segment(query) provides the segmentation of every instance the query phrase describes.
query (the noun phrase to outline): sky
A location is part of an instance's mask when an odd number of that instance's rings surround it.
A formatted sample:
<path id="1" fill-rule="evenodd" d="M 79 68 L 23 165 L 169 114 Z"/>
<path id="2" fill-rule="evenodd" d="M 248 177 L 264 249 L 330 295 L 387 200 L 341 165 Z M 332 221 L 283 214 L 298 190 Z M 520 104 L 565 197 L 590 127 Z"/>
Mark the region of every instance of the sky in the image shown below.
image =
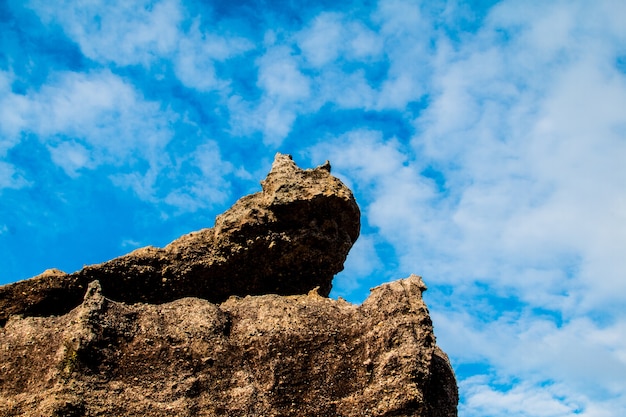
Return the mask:
<path id="1" fill-rule="evenodd" d="M 206 227 L 241 196 L 258 191 L 276 152 L 289 153 L 302 168 L 314 167 L 329 159 L 334 173 L 352 189 L 362 211 L 362 232 L 330 294 L 360 304 L 373 286 L 414 274 L 422 275 L 429 288 L 425 294 L 439 344 L 452 360 L 460 388 L 459 416 L 554 417 L 558 416 L 621 417 L 626 409 L 626 7 L 624 0 L 323 1 L 61 0 L 0 0 L 0 285 L 28 278 L 52 267 L 71 273 L 89 264 L 100 263 L 146 245 L 163 246 L 183 234 Z"/>

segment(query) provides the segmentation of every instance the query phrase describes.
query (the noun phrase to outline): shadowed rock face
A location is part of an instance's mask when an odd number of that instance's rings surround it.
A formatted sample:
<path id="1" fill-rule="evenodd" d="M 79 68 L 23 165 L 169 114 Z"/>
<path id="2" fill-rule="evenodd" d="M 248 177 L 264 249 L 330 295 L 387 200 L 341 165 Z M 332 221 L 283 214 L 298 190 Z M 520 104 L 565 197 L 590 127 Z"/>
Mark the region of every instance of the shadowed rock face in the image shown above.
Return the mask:
<path id="1" fill-rule="evenodd" d="M 1 351 L 0 416 L 110 416 L 114 415 L 135 416 L 398 416 L 456 417 L 457 392 L 454 376 L 446 356 L 437 348 L 430 318 L 422 297 L 425 287 L 420 277 L 412 276 L 407 279 L 376 287 L 361 306 L 322 297 L 313 291 L 306 295 L 284 296 L 273 295 L 233 297 L 218 305 L 196 298 L 185 298 L 159 305 L 137 303 L 132 305 L 112 301 L 103 296 L 98 281 L 91 283 L 83 302 L 68 314 L 58 317 L 12 317 L 0 332 Z"/>
<path id="2" fill-rule="evenodd" d="M 201 230 L 181 237 L 164 248 L 146 247 L 102 264 L 89 266 L 71 275 L 53 269 L 31 279 L 0 287 L 0 326 L 12 315 L 42 316 L 66 314 L 80 303 L 90 282 L 99 280 L 105 297 L 128 303 L 141 302 L 162 303 L 189 296 L 202 298 L 212 302 L 220 302 L 232 295 L 242 296 L 274 293 L 283 295 L 303 294 L 316 287 L 323 296 L 329 295 L 333 276 L 342 269 L 348 252 L 359 235 L 360 213 L 351 191 L 330 173 L 330 164 L 325 164 L 315 169 L 301 170 L 288 155 L 277 154 L 270 173 L 262 183 L 262 191 L 242 198 L 216 219 L 214 228 Z"/>

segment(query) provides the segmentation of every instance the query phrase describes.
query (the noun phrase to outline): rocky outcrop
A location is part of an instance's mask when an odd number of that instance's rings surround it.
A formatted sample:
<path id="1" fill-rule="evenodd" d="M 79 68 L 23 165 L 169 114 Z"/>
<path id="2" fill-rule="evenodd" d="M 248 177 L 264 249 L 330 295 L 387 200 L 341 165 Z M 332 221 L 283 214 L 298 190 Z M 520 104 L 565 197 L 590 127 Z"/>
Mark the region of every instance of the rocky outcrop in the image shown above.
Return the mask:
<path id="1" fill-rule="evenodd" d="M 359 210 L 349 189 L 331 175 L 328 163 L 313 170 L 300 170 L 288 156 L 278 154 L 261 192 L 241 199 L 217 219 L 214 227 L 181 237 L 164 248 L 147 247 L 102 264 L 90 266 L 70 275 L 53 269 L 37 277 L 0 288 L 0 416 L 322 416 L 390 416 L 455 417 L 458 397 L 454 374 L 446 356 L 436 345 L 432 324 L 421 293 L 427 288 L 417 275 L 377 287 L 361 306 L 327 298 L 334 274 L 342 269 L 347 253 L 359 234 Z"/>
<path id="2" fill-rule="evenodd" d="M 80 304 L 88 284 L 96 279 L 101 283 L 103 294 L 111 299 L 128 303 L 141 302 L 162 303 L 189 296 L 202 298 L 212 302 L 221 302 L 233 295 L 243 296 L 273 293 L 282 295 L 303 294 L 318 286 L 321 295 L 328 296 L 333 276 L 343 269 L 343 264 L 349 251 L 359 234 L 360 212 L 351 191 L 330 173 L 329 163 L 314 169 L 301 170 L 288 155 L 277 154 L 270 173 L 262 183 L 262 192 L 241 198 L 228 211 L 217 217 L 214 228 L 201 230 L 181 237 L 164 248 L 146 247 L 102 264 L 89 266 L 69 275 L 53 269 L 31 279 L 0 287 L 0 327 L 12 315 L 43 316 L 64 314 Z"/>
<path id="3" fill-rule="evenodd" d="M 159 305 L 138 303 L 131 305 L 110 300 L 103 296 L 98 281 L 91 284 L 82 304 L 67 314 L 59 317 L 12 317 L 0 334 L 3 348 L 0 352 L 0 415 L 5 416 L 331 416 L 456 416 L 457 391 L 453 373 L 445 355 L 436 346 L 431 321 L 422 297 L 425 287 L 420 277 L 413 276 L 374 289 L 361 306 L 322 297 L 315 290 L 306 295 L 284 296 L 273 295 L 233 297 L 218 305 L 198 298 L 185 298 Z"/>

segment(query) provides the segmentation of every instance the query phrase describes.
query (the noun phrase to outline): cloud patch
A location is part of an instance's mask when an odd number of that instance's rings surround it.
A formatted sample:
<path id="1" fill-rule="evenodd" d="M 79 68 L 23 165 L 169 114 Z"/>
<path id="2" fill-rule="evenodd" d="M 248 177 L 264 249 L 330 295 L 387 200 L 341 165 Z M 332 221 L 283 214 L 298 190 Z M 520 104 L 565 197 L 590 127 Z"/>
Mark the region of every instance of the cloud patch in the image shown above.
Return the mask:
<path id="1" fill-rule="evenodd" d="M 93 169 L 102 164 L 119 165 L 133 162 L 140 158 L 155 166 L 160 164 L 160 151 L 171 139 L 167 118 L 173 118 L 161 112 L 158 104 L 144 101 L 131 85 L 107 70 L 90 73 L 78 73 L 66 72 L 54 74 L 50 82 L 37 91 L 24 96 L 13 95 L 22 105 L 18 106 L 15 117 L 23 121 L 19 127 L 21 131 L 37 135 L 45 146 L 51 151 L 54 161 L 70 175 L 75 175 L 81 169 Z"/>
<path id="2" fill-rule="evenodd" d="M 46 1 L 32 0 L 28 4 L 40 17 L 44 23 L 58 23 L 70 38 L 77 42 L 85 56 L 97 61 L 114 63 L 120 65 L 149 65 L 161 56 L 168 55 L 177 47 L 179 36 L 179 28 L 183 18 L 183 11 L 179 2 L 175 0 L 127 2 L 121 1 L 98 1 L 85 2 L 63 1 L 52 4 Z"/>

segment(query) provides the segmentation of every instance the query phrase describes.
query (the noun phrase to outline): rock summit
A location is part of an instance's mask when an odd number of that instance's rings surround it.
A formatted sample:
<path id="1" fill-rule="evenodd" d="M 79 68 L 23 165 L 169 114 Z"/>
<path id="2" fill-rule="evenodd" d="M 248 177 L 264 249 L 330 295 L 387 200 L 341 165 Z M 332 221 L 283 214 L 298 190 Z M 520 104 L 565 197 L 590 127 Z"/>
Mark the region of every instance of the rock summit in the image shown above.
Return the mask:
<path id="1" fill-rule="evenodd" d="M 261 182 L 262 191 L 242 198 L 216 219 L 215 226 L 182 236 L 163 248 L 145 247 L 102 264 L 88 266 L 70 275 L 53 268 L 31 279 L 0 287 L 0 326 L 12 315 L 41 316 L 65 314 L 80 304 L 90 282 L 98 279 L 105 297 L 127 303 L 143 302 L 159 304 L 185 297 L 196 297 L 217 303 L 224 301 L 230 296 L 258 295 L 272 293 L 283 295 L 304 294 L 317 287 L 320 294 L 326 296 L 330 293 L 332 279 L 343 267 L 347 254 L 359 235 L 360 225 L 360 211 L 351 191 L 339 180 L 331 175 L 328 163 L 314 169 L 301 170 L 289 155 L 277 154 L 268 177 Z"/>

